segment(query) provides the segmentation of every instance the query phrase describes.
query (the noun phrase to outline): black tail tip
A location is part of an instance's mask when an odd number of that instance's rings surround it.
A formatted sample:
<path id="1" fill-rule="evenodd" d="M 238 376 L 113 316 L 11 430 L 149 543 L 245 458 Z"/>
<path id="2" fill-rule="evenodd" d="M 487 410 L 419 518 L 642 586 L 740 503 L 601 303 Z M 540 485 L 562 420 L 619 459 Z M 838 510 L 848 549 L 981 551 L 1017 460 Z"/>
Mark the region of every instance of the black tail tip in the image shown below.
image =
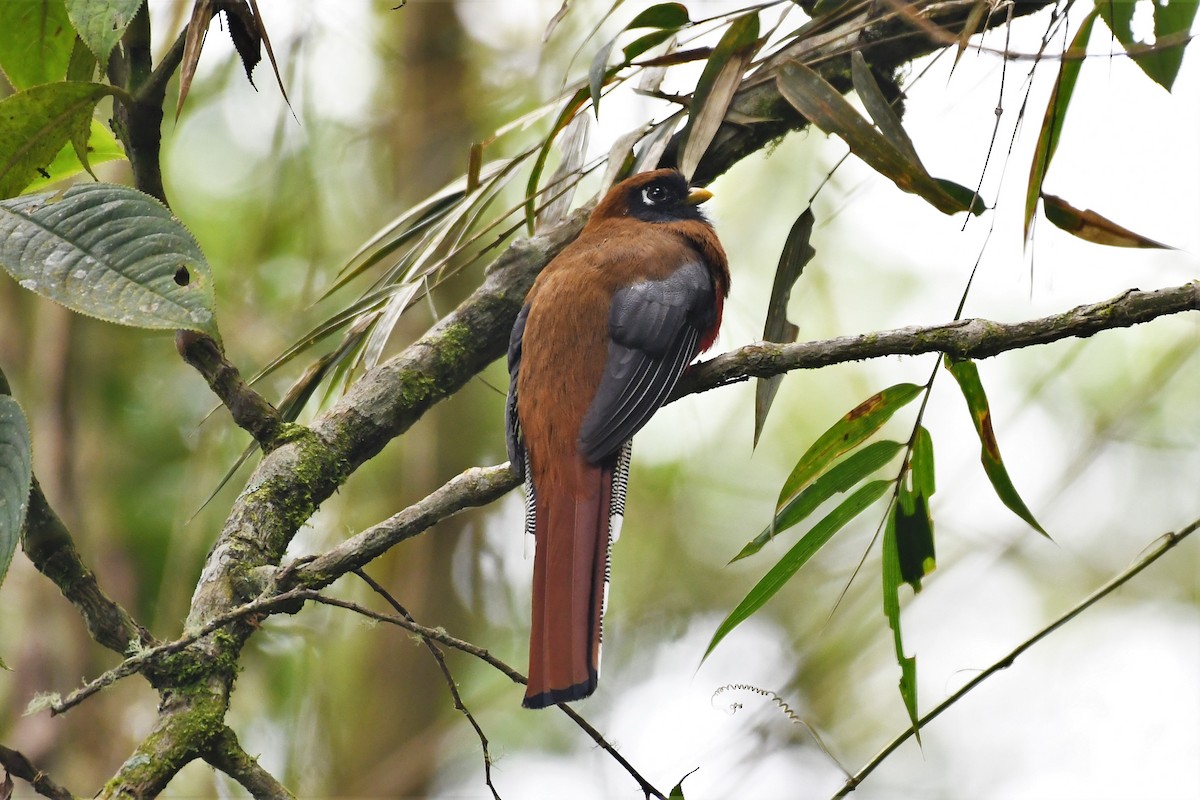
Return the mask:
<path id="1" fill-rule="evenodd" d="M 598 683 L 598 677 L 594 671 L 588 679 L 562 689 L 549 689 L 537 692 L 527 691 L 522 703 L 523 708 L 534 709 L 539 709 L 567 702 L 571 702 L 585 698 L 594 693 Z"/>

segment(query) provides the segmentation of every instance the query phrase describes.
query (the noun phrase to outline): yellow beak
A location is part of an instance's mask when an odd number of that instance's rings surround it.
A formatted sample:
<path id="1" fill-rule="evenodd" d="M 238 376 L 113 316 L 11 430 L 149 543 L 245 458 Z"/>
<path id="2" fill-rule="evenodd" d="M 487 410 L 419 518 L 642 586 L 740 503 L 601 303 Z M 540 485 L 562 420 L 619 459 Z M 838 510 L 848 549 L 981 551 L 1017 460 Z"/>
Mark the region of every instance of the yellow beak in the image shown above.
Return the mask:
<path id="1" fill-rule="evenodd" d="M 713 195 L 711 192 L 703 188 L 695 187 L 691 188 L 686 198 L 686 202 L 691 205 L 698 205 L 710 199 Z"/>

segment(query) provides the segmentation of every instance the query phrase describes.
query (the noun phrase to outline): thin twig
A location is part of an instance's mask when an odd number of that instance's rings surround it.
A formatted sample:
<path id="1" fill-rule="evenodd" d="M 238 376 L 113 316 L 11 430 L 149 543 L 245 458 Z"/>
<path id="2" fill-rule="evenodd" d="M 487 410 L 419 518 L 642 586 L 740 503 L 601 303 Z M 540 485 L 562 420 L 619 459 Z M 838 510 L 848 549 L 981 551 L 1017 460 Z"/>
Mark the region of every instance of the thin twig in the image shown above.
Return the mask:
<path id="1" fill-rule="evenodd" d="M 74 795 L 70 792 L 50 779 L 46 774 L 32 764 L 27 757 L 18 751 L 0 745 L 0 763 L 8 774 L 26 780 L 39 795 L 57 800 L 74 800 Z"/>
<path id="2" fill-rule="evenodd" d="M 429 639 L 422 639 L 442 673 L 456 709 L 464 715 L 476 733 L 481 745 L 484 767 L 485 783 L 495 800 L 502 800 L 493 783 L 491 772 L 492 761 L 489 751 L 489 741 L 481 727 L 463 702 L 455 680 L 451 673 L 440 648 Z M 399 614 L 411 622 L 416 622 L 411 614 L 383 587 L 360 569 L 352 571 L 378 594 Z"/>
<path id="3" fill-rule="evenodd" d="M 842 798 L 854 791 L 860 783 L 909 738 L 991 676 L 1011 666 L 1019 656 L 1097 602 L 1125 584 L 1198 529 L 1200 525 L 1200 518 L 1177 532 L 1165 533 L 1148 552 L 1053 622 L 1022 643 L 1002 658 L 983 671 L 936 707 L 918 720 L 916 726 L 908 729 L 883 748 L 876 756 L 846 782 L 833 798 Z"/>

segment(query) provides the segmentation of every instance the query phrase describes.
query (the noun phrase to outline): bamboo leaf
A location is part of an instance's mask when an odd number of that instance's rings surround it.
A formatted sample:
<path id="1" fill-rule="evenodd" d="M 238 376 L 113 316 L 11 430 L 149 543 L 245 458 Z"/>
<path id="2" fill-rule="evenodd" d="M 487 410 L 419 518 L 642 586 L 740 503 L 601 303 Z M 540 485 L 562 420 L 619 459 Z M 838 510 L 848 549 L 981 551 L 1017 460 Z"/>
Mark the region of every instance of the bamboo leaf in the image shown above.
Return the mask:
<path id="1" fill-rule="evenodd" d="M 80 162 L 88 167 L 87 148 L 90 135 L 92 114 L 96 104 L 101 98 L 114 92 L 111 88 L 100 84 L 79 82 L 59 82 L 36 86 L 0 100 L 0 198 L 13 197 L 45 171 L 65 145 L 72 144 Z"/>
<path id="2" fill-rule="evenodd" d="M 905 656 L 902 639 L 899 600 L 899 586 L 903 582 L 897 545 L 897 508 L 895 504 L 888 516 L 884 531 L 882 561 L 883 608 L 893 635 L 897 662 L 901 669 L 899 688 L 902 700 L 911 722 L 916 740 L 920 744 L 917 709 L 916 658 Z"/>
<path id="3" fill-rule="evenodd" d="M 828 467 L 838 456 L 855 448 L 881 427 L 897 411 L 921 393 L 921 387 L 913 384 L 897 384 L 872 396 L 847 413 L 817 439 L 798 461 L 781 490 L 777 504 L 777 514 L 793 501 L 805 486 Z"/>
<path id="4" fill-rule="evenodd" d="M 763 337 L 764 341 L 791 343 L 797 339 L 799 328 L 787 319 L 787 309 L 793 287 L 806 265 L 816 253 L 809 242 L 815 219 L 810 206 L 800 216 L 793 225 L 785 242 L 776 271 L 774 282 L 768 305 Z M 754 444 L 756 448 L 775 394 L 782 380 L 782 375 L 759 379 L 756 386 Z"/>
<path id="5" fill-rule="evenodd" d="M 810 68 L 796 61 L 788 61 L 776 76 L 776 84 L 782 95 L 793 107 L 826 133 L 835 134 L 844 140 L 852 152 L 868 165 L 895 183 L 901 190 L 916 194 L 944 213 L 951 214 L 964 210 L 979 215 L 986 207 L 971 191 L 959 186 L 957 191 L 948 191 L 946 187 L 958 185 L 932 178 L 919 162 L 915 162 L 886 136 L 871 125 L 832 85 Z"/>
<path id="6" fill-rule="evenodd" d="M 924 168 L 913 143 L 891 105 L 884 96 L 869 68 L 861 51 L 855 50 L 851 57 L 853 87 L 880 131 L 888 140 L 911 164 Z"/>
<path id="7" fill-rule="evenodd" d="M 847 523 L 880 498 L 891 484 L 891 481 L 879 480 L 864 485 L 813 526 L 751 590 L 741 602 L 718 627 L 705 653 L 705 659 L 726 635 L 765 605 L 809 559 L 837 533 Z"/>
<path id="8" fill-rule="evenodd" d="M 0 264 L 24 287 L 75 311 L 114 323 L 158 330 L 190 329 L 217 337 L 211 271 L 196 241 L 159 201 L 128 187 L 104 184 L 76 185 L 60 195 L 29 195 L 0 202 Z"/>
<path id="9" fill-rule="evenodd" d="M 1135 63 L 1153 80 L 1170 92 L 1182 62 L 1184 49 L 1189 40 L 1187 36 L 1200 6 L 1195 0 L 1159 0 L 1153 3 L 1154 44 L 1135 39 L 1132 29 L 1132 20 L 1136 6 L 1135 2 L 1107 0 L 1096 0 L 1095 9 Z M 1173 44 L 1163 44 L 1176 38 L 1180 40 Z"/>
<path id="10" fill-rule="evenodd" d="M 831 468 L 810 484 L 774 516 L 772 523 L 742 549 L 729 563 L 736 561 L 756 553 L 776 535 L 804 520 L 823 503 L 836 494 L 843 493 L 891 461 L 904 445 L 897 441 L 883 440 L 866 446 Z"/>
<path id="11" fill-rule="evenodd" d="M 709 57 L 692 97 L 688 122 L 683 133 L 679 168 L 686 178 L 690 179 L 720 126 L 744 74 L 758 47 L 759 19 L 756 11 L 736 18 L 730 24 Z"/>
<path id="12" fill-rule="evenodd" d="M 556 118 L 551 129 L 539 150 L 527 184 L 525 207 L 526 224 L 530 235 L 534 235 L 536 224 L 537 198 L 538 197 L 540 180 L 553 143 L 558 135 L 575 116 L 590 96 L 589 87 L 583 87 L 576 91 L 568 100 Z"/>
<path id="13" fill-rule="evenodd" d="M 1050 538 L 1048 534 L 1036 520 L 1016 490 L 1003 462 L 993 428 L 988 402 L 974 362 L 969 360 L 954 360 L 947 357 L 943 363 L 957 381 L 971 413 L 972 419 L 981 443 L 981 462 L 990 481 L 1000 500 L 1015 514 L 1044 536 Z"/>
<path id="14" fill-rule="evenodd" d="M 1027 189 L 1024 216 L 1024 237 L 1027 242 L 1032 229 L 1032 222 L 1038 198 L 1041 194 L 1043 182 L 1058 145 L 1063 125 L 1082 63 L 1082 58 L 1062 58 L 1055 86 L 1049 99 L 1033 157 Z M 1084 55 L 1097 12 L 1093 10 L 1086 16 L 1067 51 L 1067 55 L 1080 56 Z M 1124 3 L 1113 3 L 1118 6 Z"/>
<path id="15" fill-rule="evenodd" d="M 1121 247 L 1175 249 L 1125 228 L 1092 210 L 1080 210 L 1058 197 L 1044 193 L 1041 195 L 1046 219 L 1061 229 L 1077 237 L 1096 244 Z"/>
<path id="16" fill-rule="evenodd" d="M 932 441 L 928 431 L 922 426 L 917 426 L 910 463 L 911 488 L 902 481 L 899 487 L 895 517 L 897 556 L 902 579 L 918 593 L 921 588 L 921 580 L 936 567 L 933 527 L 933 521 L 929 511 L 929 500 L 936 488 L 935 484 Z"/>
<path id="17" fill-rule="evenodd" d="M 643 28 L 678 29 L 691 23 L 688 10 L 682 3 L 674 2 L 666 2 L 654 5 L 642 11 L 626 26 L 626 30 Z"/>
<path id="18" fill-rule="evenodd" d="M 0 394 L 0 583 L 2 583 L 18 543 L 27 508 L 32 479 L 32 459 L 30 434 L 24 414 L 19 404 L 11 396 Z"/>

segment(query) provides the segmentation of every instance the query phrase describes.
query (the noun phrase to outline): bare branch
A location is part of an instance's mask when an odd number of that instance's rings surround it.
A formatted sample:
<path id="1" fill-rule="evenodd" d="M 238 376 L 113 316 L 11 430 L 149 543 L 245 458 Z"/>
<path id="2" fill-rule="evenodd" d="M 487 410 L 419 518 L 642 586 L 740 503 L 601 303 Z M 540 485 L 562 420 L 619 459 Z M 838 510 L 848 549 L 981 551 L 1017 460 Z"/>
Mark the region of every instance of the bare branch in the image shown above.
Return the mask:
<path id="1" fill-rule="evenodd" d="M 186 362 L 198 371 L 221 402 L 229 411 L 235 424 L 247 431 L 265 451 L 270 451 L 277 443 L 284 423 L 276 408 L 247 384 L 236 367 L 225 356 L 220 345 L 209 336 L 192 331 L 179 330 L 176 334 L 176 348 Z"/>
<path id="2" fill-rule="evenodd" d="M 914 728 L 910 728 L 898 736 L 878 753 L 874 758 L 847 781 L 834 797 L 838 798 L 845 797 L 856 789 L 863 780 L 918 730 L 922 728 L 991 676 L 1011 666 L 1019 656 L 1050 634 L 1057 630 L 1094 604 L 1125 584 L 1200 528 L 1200 518 L 1177 532 L 1170 532 L 1159 538 L 1153 547 L 1129 567 L 1114 577 L 1056 620 L 1019 645 L 1005 656 L 983 671 L 919 720 Z"/>
<path id="3" fill-rule="evenodd" d="M 70 792 L 50 779 L 46 774 L 32 764 L 26 756 L 19 752 L 0 745 L 0 763 L 8 774 L 22 779 L 28 782 L 37 793 L 53 800 L 73 800 L 74 795 Z"/>

